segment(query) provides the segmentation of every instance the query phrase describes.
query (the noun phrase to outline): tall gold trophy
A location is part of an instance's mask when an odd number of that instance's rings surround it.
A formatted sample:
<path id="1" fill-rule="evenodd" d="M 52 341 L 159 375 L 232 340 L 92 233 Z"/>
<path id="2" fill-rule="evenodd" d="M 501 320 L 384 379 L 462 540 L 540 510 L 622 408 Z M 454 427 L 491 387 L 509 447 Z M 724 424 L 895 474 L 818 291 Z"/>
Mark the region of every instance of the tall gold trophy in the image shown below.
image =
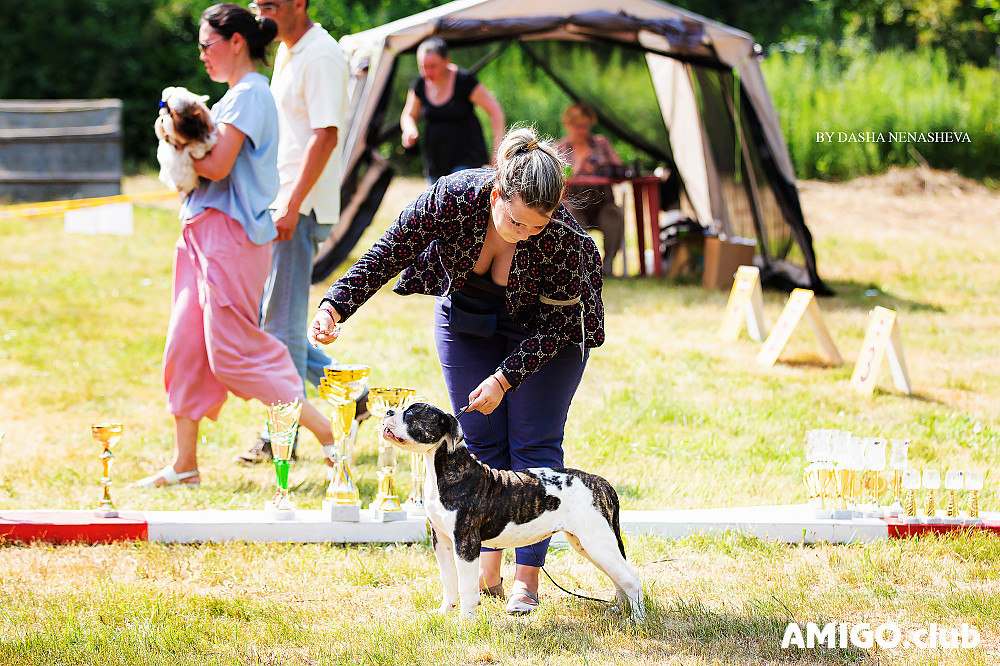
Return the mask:
<path id="1" fill-rule="evenodd" d="M 395 448 L 393 444 L 383 439 L 380 427 L 376 433 L 378 448 L 378 467 L 379 491 L 371 506 L 375 521 L 387 521 L 405 520 L 407 515 L 399 501 L 396 488 Z M 380 421 L 390 409 L 396 411 L 405 409 L 415 399 L 415 390 L 406 388 L 370 388 L 369 393 L 369 409 Z"/>
<path id="2" fill-rule="evenodd" d="M 103 496 L 94 513 L 99 517 L 112 518 L 119 515 L 112 501 L 110 492 L 111 480 L 111 469 L 114 459 L 112 449 L 121 439 L 124 425 L 116 423 L 93 424 L 91 429 L 93 438 L 102 446 L 102 452 L 100 456 L 103 468 L 102 484 L 103 488 Z"/>
<path id="3" fill-rule="evenodd" d="M 267 424 L 271 442 L 278 488 L 272 499 L 265 503 L 265 510 L 272 519 L 281 520 L 292 520 L 295 514 L 295 507 L 289 496 L 288 483 L 291 453 L 295 438 L 298 422 L 303 404 L 297 399 L 290 403 L 275 403 L 268 408 Z"/>
<path id="4" fill-rule="evenodd" d="M 339 364 L 325 367 L 319 390 L 322 396 L 331 406 L 331 431 L 335 441 L 331 451 L 328 455 L 333 462 L 333 466 L 328 468 L 328 477 L 330 481 L 323 504 L 323 511 L 329 514 L 331 521 L 360 521 L 360 495 L 350 465 L 359 427 L 355 420 L 356 400 L 363 392 L 371 370 L 369 366 L 353 364 Z"/>
<path id="5" fill-rule="evenodd" d="M 923 470 L 922 483 L 925 490 L 924 503 L 924 516 L 922 522 L 931 523 L 942 523 L 941 517 L 937 516 L 936 507 L 935 492 L 940 488 L 941 482 L 940 470 L 929 468 Z"/>
<path id="6" fill-rule="evenodd" d="M 901 486 L 905 493 L 903 504 L 903 512 L 900 518 L 903 523 L 919 523 L 920 519 L 917 514 L 916 492 L 921 488 L 921 474 L 919 470 L 913 469 L 907 469 L 902 471 L 901 480 Z"/>

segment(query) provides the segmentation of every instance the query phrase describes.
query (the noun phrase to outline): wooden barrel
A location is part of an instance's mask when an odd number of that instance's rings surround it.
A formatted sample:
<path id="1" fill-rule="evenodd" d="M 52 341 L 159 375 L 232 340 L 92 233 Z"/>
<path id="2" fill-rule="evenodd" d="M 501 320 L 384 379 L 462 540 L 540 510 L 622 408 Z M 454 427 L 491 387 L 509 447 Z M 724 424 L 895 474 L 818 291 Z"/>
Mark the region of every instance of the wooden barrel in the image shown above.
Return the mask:
<path id="1" fill-rule="evenodd" d="M 121 118 L 122 102 L 117 99 L 93 100 L 0 100 L 0 202 L 30 202 L 120 195 L 122 174 Z"/>

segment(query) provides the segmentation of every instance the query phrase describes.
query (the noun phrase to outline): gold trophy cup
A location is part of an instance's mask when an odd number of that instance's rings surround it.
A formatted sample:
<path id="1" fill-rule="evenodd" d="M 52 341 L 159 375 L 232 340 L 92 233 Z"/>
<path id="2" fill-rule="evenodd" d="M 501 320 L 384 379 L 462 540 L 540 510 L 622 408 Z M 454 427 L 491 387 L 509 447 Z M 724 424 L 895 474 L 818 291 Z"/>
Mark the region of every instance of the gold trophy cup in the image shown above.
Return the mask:
<path id="1" fill-rule="evenodd" d="M 936 514 L 935 492 L 940 488 L 941 482 L 940 470 L 929 468 L 923 470 L 923 475 L 922 480 L 925 491 L 924 506 L 924 514 L 923 522 L 932 523 L 939 523 L 943 521 Z"/>
<path id="2" fill-rule="evenodd" d="M 369 366 L 353 364 L 337 364 L 324 368 L 325 377 L 321 379 L 320 394 L 331 406 L 331 432 L 335 441 L 334 447 L 324 447 L 324 451 L 333 448 L 329 455 L 334 465 L 327 468 L 330 481 L 323 504 L 323 511 L 329 514 L 331 521 L 356 522 L 360 520 L 360 495 L 350 465 L 359 427 L 355 420 L 356 400 L 363 393 L 371 370 Z"/>
<path id="3" fill-rule="evenodd" d="M 111 480 L 111 469 L 114 459 L 112 449 L 121 440 L 124 425 L 116 423 L 100 423 L 91 426 L 92 437 L 102 446 L 101 458 L 103 469 L 103 475 L 101 480 L 103 488 L 103 496 L 94 513 L 100 517 L 110 518 L 117 517 L 118 513 L 112 501 L 110 492 Z"/>
<path id="4" fill-rule="evenodd" d="M 901 486 L 904 490 L 903 513 L 901 517 L 902 522 L 907 523 L 919 523 L 921 519 L 917 516 L 916 495 L 916 491 L 921 488 L 921 474 L 919 470 L 913 469 L 902 470 L 901 481 Z"/>
<path id="5" fill-rule="evenodd" d="M 395 480 L 395 448 L 393 444 L 383 439 L 381 434 L 382 430 L 377 428 L 379 493 L 371 505 L 375 520 L 383 521 L 406 520 L 406 513 L 398 499 Z M 369 393 L 369 408 L 374 416 L 381 420 L 390 409 L 396 411 L 404 409 L 415 400 L 415 390 L 407 388 L 370 388 Z"/>
<path id="6" fill-rule="evenodd" d="M 290 403 L 275 403 L 268 408 L 267 424 L 272 446 L 272 450 L 277 481 L 277 489 L 272 499 L 265 503 L 265 510 L 272 519 L 281 520 L 292 520 L 295 514 L 295 507 L 289 496 L 288 481 L 291 453 L 295 438 L 302 403 L 297 399 Z"/>

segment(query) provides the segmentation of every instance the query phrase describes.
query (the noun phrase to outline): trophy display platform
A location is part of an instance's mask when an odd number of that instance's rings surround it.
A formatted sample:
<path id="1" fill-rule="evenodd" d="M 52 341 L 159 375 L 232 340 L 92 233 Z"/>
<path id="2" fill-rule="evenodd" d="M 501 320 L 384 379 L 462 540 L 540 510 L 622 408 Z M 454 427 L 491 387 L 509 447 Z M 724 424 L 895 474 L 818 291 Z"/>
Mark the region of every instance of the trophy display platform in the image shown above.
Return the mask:
<path id="1" fill-rule="evenodd" d="M 0 510 L 0 541 L 104 543 L 123 540 L 146 540 L 163 543 L 194 543 L 234 541 L 304 543 L 404 543 L 430 540 L 425 516 L 410 516 L 403 520 L 386 522 L 378 521 L 370 510 L 361 510 L 359 522 L 332 522 L 329 511 L 297 509 L 292 520 L 273 520 L 263 510 L 121 511 L 116 518 L 99 518 L 90 510 Z M 698 534 L 720 535 L 729 532 L 738 532 L 762 539 L 790 543 L 846 543 L 869 542 L 957 530 L 988 530 L 1000 535 L 1000 512 L 981 512 L 982 524 L 907 523 L 898 518 L 857 518 L 841 520 L 815 517 L 815 511 L 807 505 L 770 506 L 652 511 L 623 510 L 620 516 L 622 532 L 630 536 L 649 535 L 672 539 L 684 538 Z M 565 537 L 560 533 L 553 537 L 553 544 L 566 544 Z"/>

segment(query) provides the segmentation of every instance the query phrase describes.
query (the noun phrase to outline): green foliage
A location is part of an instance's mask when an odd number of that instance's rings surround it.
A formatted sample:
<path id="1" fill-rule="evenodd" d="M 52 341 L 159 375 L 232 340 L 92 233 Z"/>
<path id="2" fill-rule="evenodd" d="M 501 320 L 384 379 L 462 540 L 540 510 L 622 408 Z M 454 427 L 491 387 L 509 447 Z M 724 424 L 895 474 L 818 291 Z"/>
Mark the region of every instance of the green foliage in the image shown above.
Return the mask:
<path id="1" fill-rule="evenodd" d="M 881 172 L 894 165 L 913 165 L 924 162 L 941 169 L 955 169 L 972 178 L 995 177 L 1000 173 L 1000 139 L 995 128 L 1000 109 L 997 93 L 1000 77 L 996 72 L 969 65 L 951 66 L 943 49 L 922 48 L 914 52 L 895 50 L 865 56 L 856 53 L 846 58 L 842 50 L 829 43 L 803 54 L 774 54 L 761 65 L 799 177 L 842 179 L 864 174 Z M 888 141 L 888 132 L 968 132 L 969 142 L 932 142 Z M 819 132 L 882 133 L 886 141 L 819 141 Z"/>

